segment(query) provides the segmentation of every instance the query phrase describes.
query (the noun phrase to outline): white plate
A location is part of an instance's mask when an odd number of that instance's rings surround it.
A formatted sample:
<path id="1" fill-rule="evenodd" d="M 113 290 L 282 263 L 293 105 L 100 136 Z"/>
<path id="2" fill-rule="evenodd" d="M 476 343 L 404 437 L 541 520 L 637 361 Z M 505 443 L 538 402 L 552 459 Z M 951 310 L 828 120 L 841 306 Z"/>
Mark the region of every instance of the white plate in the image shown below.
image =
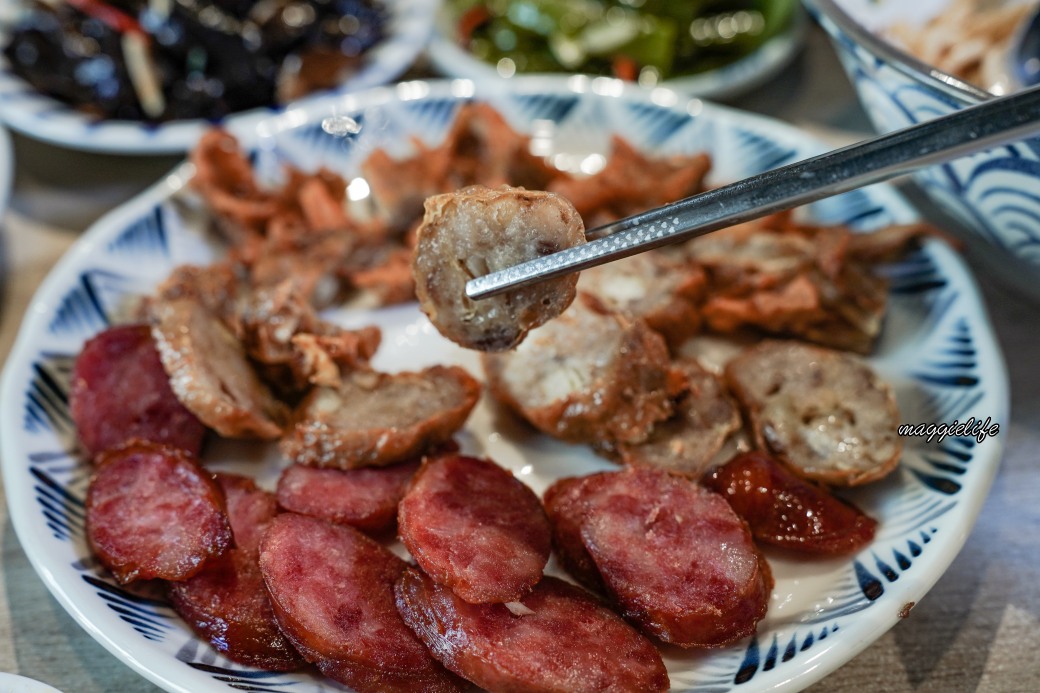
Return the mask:
<path id="1" fill-rule="evenodd" d="M 678 77 L 664 81 L 662 85 L 686 94 L 703 98 L 719 99 L 735 97 L 760 85 L 781 71 L 794 57 L 802 45 L 809 22 L 799 4 L 787 28 L 767 41 L 755 51 L 726 66 L 694 75 Z M 493 78 L 502 78 L 495 67 L 477 58 L 457 43 L 454 19 L 447 4 L 442 4 L 436 14 L 434 34 L 426 51 L 432 65 L 438 73 L 448 77 L 479 80 Z"/>
<path id="2" fill-rule="evenodd" d="M 178 120 L 156 125 L 127 120 L 98 120 L 37 91 L 11 71 L 5 56 L 0 52 L 0 120 L 14 130 L 53 144 L 74 149 L 116 154 L 144 155 L 185 152 L 193 146 L 201 132 L 212 126 L 212 122 L 204 119 Z M 389 11 L 385 38 L 366 53 L 363 67 L 335 89 L 310 95 L 297 103 L 324 102 L 342 93 L 353 92 L 388 83 L 403 74 L 425 47 L 431 36 L 434 13 L 441 0 L 382 0 Z M 273 105 L 229 115 L 222 124 L 236 132 L 249 133 L 260 122 L 284 110 L 284 106 Z M 7 45 L 9 34 L 9 26 L 25 4 L 21 0 L 0 0 L 0 47 Z"/>
<path id="3" fill-rule="evenodd" d="M 100 220 L 57 265 L 32 303 L 0 388 L 0 448 L 11 516 L 20 541 L 41 579 L 75 619 L 116 656 L 167 690 L 197 693 L 247 685 L 257 690 L 317 691 L 323 686 L 308 674 L 264 674 L 231 663 L 195 638 L 163 601 L 137 596 L 115 584 L 89 555 L 82 532 L 83 500 L 89 467 L 75 452 L 66 399 L 69 368 L 83 341 L 118 317 L 130 296 L 147 291 L 177 263 L 207 261 L 214 251 L 188 207 L 178 199 L 192 170 L 184 166 L 144 194 Z M 893 625 L 939 578 L 962 546 L 990 486 L 1003 446 L 999 435 L 980 443 L 962 437 L 931 445 L 909 438 L 900 469 L 891 477 L 851 496 L 881 522 L 876 541 L 856 556 L 822 561 L 800 561 L 770 555 L 777 581 L 768 614 L 757 635 L 729 648 L 700 653 L 665 652 L 675 690 L 701 691 L 795 690 L 812 683 L 843 664 Z M 575 161 L 606 151 L 611 133 L 622 133 L 640 147 L 658 152 L 710 151 L 716 160 L 715 181 L 735 179 L 817 153 L 821 147 L 790 126 L 702 103 L 665 90 L 639 91 L 612 80 L 530 78 L 483 85 L 477 98 L 488 100 L 514 124 Z M 1007 424 L 1009 383 L 974 284 L 961 260 L 946 246 L 932 241 L 892 268 L 891 309 L 873 363 L 895 386 L 905 422 L 952 422 L 972 415 Z M 409 83 L 342 98 L 337 112 L 356 114 L 361 134 L 342 140 L 323 134 L 319 122 L 328 110 L 294 110 L 265 125 L 255 159 L 262 175 L 272 178 L 286 161 L 310 168 L 323 164 L 355 176 L 358 162 L 378 145 L 403 154 L 413 134 L 432 144 L 444 135 L 456 109 L 477 90 L 472 82 Z M 611 468 L 586 450 L 520 431 L 481 403 L 467 425 L 461 441 L 466 452 L 490 455 L 540 492 L 556 477 Z M 374 365 L 384 370 L 412 369 L 428 363 L 460 363 L 479 373 L 474 356 L 439 337 L 413 304 L 369 313 L 339 311 L 330 316 L 350 326 L 377 323 L 385 334 Z M 915 214 L 890 188 L 876 187 L 816 204 L 811 210 L 816 220 L 865 228 L 912 220 Z M 269 486 L 279 471 L 277 452 L 224 442 L 207 448 L 206 459 L 225 469 L 250 470 Z"/>
<path id="4" fill-rule="evenodd" d="M 62 693 L 58 689 L 41 682 L 21 676 L 8 673 L 0 672 L 0 690 L 4 693 Z"/>

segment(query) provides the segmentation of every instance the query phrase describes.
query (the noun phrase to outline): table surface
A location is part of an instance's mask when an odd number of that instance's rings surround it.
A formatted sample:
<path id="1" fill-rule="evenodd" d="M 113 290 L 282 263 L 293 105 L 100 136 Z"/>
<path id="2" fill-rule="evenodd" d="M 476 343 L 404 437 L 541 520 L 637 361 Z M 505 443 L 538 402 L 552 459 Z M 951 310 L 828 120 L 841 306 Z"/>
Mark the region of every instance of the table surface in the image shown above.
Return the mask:
<path id="1" fill-rule="evenodd" d="M 1012 387 L 1012 421 L 1000 424 L 1007 450 L 990 495 L 965 546 L 944 576 L 901 622 L 853 660 L 812 688 L 812 692 L 855 690 L 891 692 L 1040 691 L 1040 476 L 1035 468 L 1040 460 L 1040 304 L 1019 298 L 980 267 L 975 267 L 1009 370 Z M 16 178 L 12 197 L 0 233 L 0 363 L 5 362 L 24 312 L 36 288 L 57 259 L 98 216 L 152 183 L 177 163 L 176 157 L 131 158 L 67 152 L 15 135 Z M 68 693 L 108 691 L 155 691 L 159 690 L 108 653 L 71 619 L 50 595 L 30 567 L 7 516 L 4 496 L 0 498 L 0 670 L 38 679 Z M 864 137 L 870 128 L 824 35 L 814 27 L 800 56 L 775 80 L 730 105 L 789 121 L 836 145 Z M 936 215 L 912 188 L 905 190 L 926 216 Z"/>

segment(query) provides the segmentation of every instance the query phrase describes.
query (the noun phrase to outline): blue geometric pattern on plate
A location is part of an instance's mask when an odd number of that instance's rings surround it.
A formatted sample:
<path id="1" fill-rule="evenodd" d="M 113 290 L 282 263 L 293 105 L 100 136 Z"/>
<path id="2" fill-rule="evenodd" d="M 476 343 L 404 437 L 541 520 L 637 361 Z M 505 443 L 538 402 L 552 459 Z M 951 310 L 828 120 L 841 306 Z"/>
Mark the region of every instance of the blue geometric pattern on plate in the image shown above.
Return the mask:
<path id="1" fill-rule="evenodd" d="M 90 556 L 83 532 L 83 504 L 90 467 L 76 448 L 67 409 L 71 356 L 91 334 L 105 327 L 143 287 L 144 275 L 153 285 L 172 267 L 174 240 L 202 233 L 183 219 L 171 222 L 168 191 L 143 201 L 136 213 L 87 234 L 100 241 L 91 255 L 70 261 L 63 284 L 51 294 L 51 307 L 30 326 L 35 341 L 13 354 L 3 384 L 21 410 L 17 425 L 2 421 L 6 483 L 17 527 L 30 554 L 35 544 L 24 539 L 24 522 L 46 535 L 59 585 L 49 585 L 70 611 L 90 605 L 91 623 L 111 617 L 101 629 L 113 642 L 132 637 L 147 639 L 156 649 L 156 667 L 168 660 L 180 666 L 163 674 L 191 690 L 324 691 L 328 683 L 307 674 L 267 674 L 232 663 L 196 638 L 173 614 L 164 600 L 143 597 L 115 584 Z M 866 550 L 842 560 L 822 578 L 820 600 L 795 611 L 767 615 L 757 635 L 732 647 L 706 653 L 666 654 L 674 689 L 700 693 L 802 686 L 848 659 L 850 643 L 867 643 L 885 629 L 903 602 L 917 600 L 938 576 L 933 565 L 951 560 L 961 536 L 950 522 L 964 522 L 991 477 L 999 442 L 949 437 L 938 444 L 908 438 L 898 478 L 847 494 L 852 500 L 882 516 L 877 538 Z M 948 249 L 933 241 L 886 269 L 891 282 L 890 317 L 872 363 L 896 385 L 905 422 L 950 421 L 972 415 L 1006 421 L 1006 389 L 999 357 L 962 266 Z M 491 90 L 486 96 L 515 126 L 528 128 L 551 113 L 561 115 L 555 125 L 556 147 L 606 145 L 609 133 L 627 134 L 636 122 L 645 127 L 640 142 L 656 151 L 712 150 L 717 177 L 732 179 L 811 155 L 819 148 L 792 131 L 720 109 L 689 112 L 653 104 L 637 96 L 605 99 L 556 87 L 524 93 L 521 80 L 505 91 Z M 316 136 L 315 121 L 277 135 L 274 143 L 261 143 L 255 161 L 262 176 L 272 176 L 290 156 L 297 165 L 307 158 L 354 176 L 360 153 L 398 142 L 402 131 L 436 144 L 462 100 L 441 88 L 422 98 L 395 102 L 383 92 L 366 113 L 360 134 L 343 140 Z M 909 210 L 890 192 L 872 188 L 814 204 L 810 212 L 822 223 L 868 228 L 912 219 Z M 20 510 L 20 495 L 32 499 L 32 510 Z M 600 129 L 584 140 L 593 123 Z"/>

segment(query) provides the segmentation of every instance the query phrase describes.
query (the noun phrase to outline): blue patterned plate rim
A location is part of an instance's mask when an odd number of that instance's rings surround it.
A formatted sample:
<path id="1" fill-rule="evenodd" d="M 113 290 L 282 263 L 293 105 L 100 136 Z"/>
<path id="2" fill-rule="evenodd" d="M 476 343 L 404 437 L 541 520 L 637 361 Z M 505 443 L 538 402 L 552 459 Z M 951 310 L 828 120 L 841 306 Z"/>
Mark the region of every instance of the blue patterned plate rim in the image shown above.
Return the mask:
<path id="1" fill-rule="evenodd" d="M 212 121 L 201 119 L 177 120 L 155 125 L 123 120 L 95 120 L 59 101 L 38 92 L 10 71 L 6 58 L 0 53 L 0 120 L 13 130 L 54 145 L 87 151 L 112 154 L 147 155 L 184 153 L 192 147 L 202 132 L 214 125 Z M 363 90 L 387 83 L 403 74 L 421 53 L 432 36 L 433 15 L 442 0 L 383 0 L 391 12 L 387 37 L 369 51 L 365 65 L 336 89 L 315 93 L 293 103 L 322 103 L 336 98 L 343 93 Z M 260 123 L 289 107 L 273 105 L 232 114 L 221 121 L 222 125 L 237 133 L 248 134 Z M 0 45 L 6 45 L 9 25 L 22 4 L 22 0 L 0 0 Z"/>
<path id="2" fill-rule="evenodd" d="M 82 491 L 88 471 L 84 462 L 61 450 L 69 429 L 60 386 L 71 356 L 97 327 L 98 317 L 128 294 L 152 287 L 172 262 L 196 258 L 201 237 L 175 201 L 192 172 L 185 163 L 147 191 L 100 219 L 57 264 L 33 298 L 0 383 L 0 405 L 9 415 L 0 420 L 0 454 L 12 523 L 33 567 L 60 604 L 105 648 L 147 678 L 170 691 L 265 690 L 316 691 L 329 689 L 309 675 L 267 674 L 232 664 L 195 639 L 161 599 L 117 587 L 87 555 L 82 534 Z M 999 434 L 980 443 L 966 437 L 950 438 L 939 446 L 910 440 L 896 476 L 850 495 L 853 500 L 882 521 L 876 542 L 853 557 L 811 563 L 769 554 L 778 582 L 769 611 L 757 635 L 729 648 L 701 653 L 664 652 L 676 691 L 792 691 L 811 685 L 849 660 L 897 622 L 941 576 L 965 542 L 997 470 L 1004 444 Z M 482 84 L 462 80 L 406 83 L 342 97 L 334 112 L 354 114 L 364 126 L 355 143 L 318 136 L 327 109 L 296 108 L 264 124 L 257 136 L 256 163 L 263 174 L 277 170 L 290 152 L 300 161 L 328 163 L 361 151 L 366 128 L 377 143 L 406 142 L 408 130 L 443 134 L 457 105 L 474 97 L 488 100 L 516 124 L 556 122 L 559 150 L 582 146 L 583 135 L 601 135 L 592 146 L 605 146 L 609 131 L 625 132 L 640 146 L 677 152 L 686 146 L 711 147 L 722 177 L 751 173 L 739 167 L 768 168 L 816 153 L 823 147 L 793 127 L 659 89 L 648 92 L 610 80 L 526 78 Z M 975 284 L 962 260 L 945 245 L 933 241 L 890 268 L 892 309 L 873 364 L 894 384 L 907 417 L 946 421 L 969 413 L 1007 423 L 1009 406 L 1007 374 Z M 554 477 L 612 468 L 583 449 L 537 438 L 518 443 L 499 433 L 489 412 L 477 407 L 463 440 L 512 469 L 539 493 Z M 384 343 L 374 365 L 386 371 L 438 362 L 472 364 L 472 356 L 440 340 L 413 305 L 376 311 L 342 311 L 331 314 L 350 326 L 375 322 L 384 328 Z M 914 212 L 890 187 L 875 187 L 814 205 L 813 214 L 824 223 L 848 222 L 860 227 L 913 220 Z M 278 461 L 249 459 L 249 468 L 267 470 L 266 485 L 277 475 Z M 539 460 L 552 460 L 553 470 L 538 469 Z M 224 457 L 233 449 L 222 445 L 213 455 Z"/>

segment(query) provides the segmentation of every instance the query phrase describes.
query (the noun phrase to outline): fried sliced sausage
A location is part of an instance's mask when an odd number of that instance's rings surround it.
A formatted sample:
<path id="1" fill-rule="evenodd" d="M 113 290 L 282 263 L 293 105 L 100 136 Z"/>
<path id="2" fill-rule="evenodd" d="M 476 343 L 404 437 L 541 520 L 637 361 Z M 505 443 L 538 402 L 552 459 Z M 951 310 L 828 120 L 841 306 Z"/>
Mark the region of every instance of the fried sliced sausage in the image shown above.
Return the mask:
<path id="1" fill-rule="evenodd" d="M 413 266 L 417 295 L 422 309 L 445 337 L 467 348 L 489 351 L 509 350 L 521 342 L 529 331 L 559 315 L 574 300 L 577 275 L 573 274 L 478 301 L 471 300 L 464 294 L 467 280 L 584 243 L 584 228 L 580 217 L 568 201 L 555 194 L 505 186 L 497 189 L 472 186 L 459 191 L 427 198 L 423 223 L 418 230 Z"/>
<path id="2" fill-rule="evenodd" d="M 620 613 L 647 633 L 679 647 L 723 647 L 751 634 L 765 613 L 773 583 L 770 568 L 753 543 L 749 529 L 722 497 L 687 479 L 654 469 L 631 469 L 601 475 L 585 502 L 585 513 L 581 525 L 581 537 Z"/>
<path id="3" fill-rule="evenodd" d="M 261 543 L 259 565 L 281 629 L 307 661 L 315 664 L 322 673 L 363 693 L 445 693 L 461 690 L 456 680 L 430 654 L 404 622 L 395 605 L 394 584 L 406 567 L 405 562 L 354 528 L 292 513 L 282 513 L 273 520 Z"/>
<path id="4" fill-rule="evenodd" d="M 652 328 L 663 335 L 673 349 L 699 330 L 701 321 L 697 303 L 703 292 L 706 280 L 703 270 L 689 263 L 670 258 L 660 252 L 650 251 L 582 271 L 578 284 L 578 291 L 592 294 L 608 309 L 633 319 L 642 318 Z"/>
<path id="5" fill-rule="evenodd" d="M 186 407 L 208 426 L 224 437 L 274 439 L 281 435 L 286 412 L 283 404 L 274 398 L 268 389 L 260 380 L 244 354 L 241 344 L 215 314 L 209 310 L 195 297 L 166 298 L 160 296 L 149 306 L 154 321 L 152 333 L 175 394 Z"/>
<path id="6" fill-rule="evenodd" d="M 94 553 L 121 583 L 157 578 L 175 581 L 188 579 L 200 571 L 207 560 L 224 552 L 232 544 L 232 533 L 225 510 L 223 493 L 212 477 L 198 465 L 194 456 L 175 448 L 142 442 L 133 442 L 125 446 L 107 451 L 98 457 L 97 466 L 88 488 L 86 502 L 86 522 L 87 536 Z"/>
<path id="7" fill-rule="evenodd" d="M 464 600 L 475 603 L 508 602 L 519 600 L 540 580 L 551 550 L 551 532 L 548 520 L 537 495 L 509 472 L 490 461 L 453 454 L 427 460 L 413 481 L 399 508 L 398 521 L 400 538 L 419 565 L 439 583 L 447 585 Z"/>
<path id="8" fill-rule="evenodd" d="M 609 443 L 597 446 L 598 450 L 621 463 L 632 466 L 656 467 L 698 479 L 710 467 L 725 461 L 718 456 L 727 447 L 727 443 L 742 427 L 741 417 L 736 404 L 726 391 L 721 381 L 690 358 L 676 362 L 676 367 L 684 376 L 686 389 L 676 402 L 675 413 L 667 420 L 656 423 L 649 437 L 644 441 L 637 443 Z"/>
<path id="9" fill-rule="evenodd" d="M 286 510 L 351 526 L 370 533 L 381 533 L 391 530 L 396 526 L 398 506 L 420 464 L 417 459 L 380 468 L 366 468 L 347 470 L 318 468 L 297 464 L 290 465 L 281 473 L 277 488 L 278 504 Z"/>
<path id="10" fill-rule="evenodd" d="M 317 387 L 301 403 L 294 417 L 295 423 L 282 442 L 282 450 L 293 462 L 319 467 L 350 469 L 367 466 L 384 466 L 419 456 L 428 449 L 448 441 L 463 424 L 480 397 L 482 385 L 462 368 L 451 366 L 433 366 L 422 371 L 388 374 L 369 371 L 357 371 L 344 378 L 339 388 Z"/>
<path id="11" fill-rule="evenodd" d="M 659 653 L 649 641 L 601 603 L 573 585 L 551 577 L 544 578 L 520 604 L 469 604 L 413 567 L 406 570 L 396 585 L 397 605 L 406 622 L 426 644 L 430 651 L 449 669 L 489 691 L 537 693 L 648 692 L 669 690 L 668 676 Z"/>
<path id="12" fill-rule="evenodd" d="M 69 398 L 71 415 L 76 425 L 80 442 L 91 456 L 116 447 L 134 439 L 169 445 L 198 456 L 206 429 L 194 414 L 184 407 L 171 389 L 169 377 L 164 369 L 148 326 L 143 324 L 111 327 L 86 342 L 74 365 Z"/>
<path id="13" fill-rule="evenodd" d="M 581 295 L 568 311 L 536 332 L 513 352 L 483 355 L 488 385 L 494 396 L 542 431 L 567 441 L 588 443 L 606 440 L 637 442 L 646 439 L 655 423 L 668 417 L 672 412 L 671 396 L 682 383 L 673 378 L 667 348 L 662 337 L 641 321 L 631 321 L 621 316 L 603 311 L 594 299 Z"/>
<path id="14" fill-rule="evenodd" d="M 903 446 L 898 436 L 899 414 L 893 391 L 867 364 L 853 355 L 792 341 L 767 341 L 749 349 L 728 363 L 725 372 L 728 384 L 739 400 L 749 420 L 759 447 L 770 452 L 802 477 L 837 486 L 854 486 L 878 479 L 888 474 L 897 466 Z"/>
<path id="15" fill-rule="evenodd" d="M 273 495 L 261 489 L 249 478 L 230 474 L 217 474 L 217 480 L 224 492 L 235 545 L 220 556 L 207 561 L 202 571 L 187 581 L 171 584 L 169 594 L 173 608 L 197 634 L 230 659 L 245 665 L 272 671 L 290 671 L 299 667 L 303 660 L 279 629 L 259 568 L 259 546 L 261 537 L 278 510 Z"/>
<path id="16" fill-rule="evenodd" d="M 877 522 L 852 505 L 836 497 L 825 488 L 802 479 L 761 451 L 753 451 L 739 455 L 706 476 L 703 483 L 724 497 L 738 514 L 748 523 L 756 541 L 808 554 L 823 555 L 839 555 L 858 551 L 874 538 Z"/>

